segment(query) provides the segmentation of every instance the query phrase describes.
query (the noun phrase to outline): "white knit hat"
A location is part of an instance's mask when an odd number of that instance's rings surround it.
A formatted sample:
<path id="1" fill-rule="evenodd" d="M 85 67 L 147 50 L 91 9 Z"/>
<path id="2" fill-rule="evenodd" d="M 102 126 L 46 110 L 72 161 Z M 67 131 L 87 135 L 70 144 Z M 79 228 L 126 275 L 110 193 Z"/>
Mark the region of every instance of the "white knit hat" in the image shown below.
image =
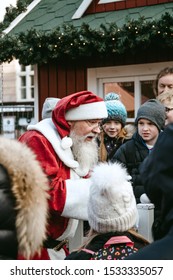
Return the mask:
<path id="1" fill-rule="evenodd" d="M 43 105 L 42 112 L 42 119 L 49 118 L 51 118 L 52 114 L 52 111 L 55 107 L 57 103 L 60 99 L 59 98 L 49 97 L 50 98 L 46 98 Z"/>
<path id="2" fill-rule="evenodd" d="M 130 181 L 130 177 L 124 167 L 118 163 L 110 164 L 112 163 L 101 163 L 95 167 L 91 176 L 92 183 L 90 191 L 90 195 L 88 205 L 88 220 L 91 227 L 96 231 L 100 233 L 113 232 L 111 231 L 121 232 L 126 231 L 133 227 L 135 224 L 138 216 L 137 212 L 136 201 L 133 193 L 133 189 Z"/>

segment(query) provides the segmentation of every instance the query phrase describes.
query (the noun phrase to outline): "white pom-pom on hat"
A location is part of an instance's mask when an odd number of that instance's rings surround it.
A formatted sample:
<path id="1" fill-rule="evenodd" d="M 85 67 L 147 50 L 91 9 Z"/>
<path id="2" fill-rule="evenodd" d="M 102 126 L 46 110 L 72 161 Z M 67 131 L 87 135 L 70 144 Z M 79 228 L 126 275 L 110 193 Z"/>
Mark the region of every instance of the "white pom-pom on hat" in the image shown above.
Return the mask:
<path id="1" fill-rule="evenodd" d="M 90 193 L 88 205 L 88 220 L 91 227 L 96 231 L 100 233 L 104 233 L 113 231 L 120 232 L 127 231 L 135 225 L 137 218 L 137 212 L 136 201 L 134 195 L 132 186 L 130 180 L 129 175 L 126 170 L 121 164 L 117 163 L 101 163 L 95 167 L 91 175 L 91 180 L 92 184 L 90 189 Z"/>
<path id="2" fill-rule="evenodd" d="M 71 138 L 66 136 L 67 137 L 62 138 L 61 145 L 61 147 L 65 150 L 71 147 L 73 143 Z"/>

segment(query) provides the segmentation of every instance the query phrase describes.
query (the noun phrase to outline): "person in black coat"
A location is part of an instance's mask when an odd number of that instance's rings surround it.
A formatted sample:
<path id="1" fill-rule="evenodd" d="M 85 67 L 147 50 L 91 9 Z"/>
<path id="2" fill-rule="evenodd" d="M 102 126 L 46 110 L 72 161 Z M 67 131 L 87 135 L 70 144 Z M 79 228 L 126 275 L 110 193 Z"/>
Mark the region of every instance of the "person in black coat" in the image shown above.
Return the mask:
<path id="1" fill-rule="evenodd" d="M 154 99 L 151 99 L 146 102 L 139 108 L 135 122 L 137 129 L 132 138 L 121 146 L 114 155 L 111 161 L 114 162 L 118 161 L 124 164 L 132 178 L 133 188 L 137 203 L 140 203 L 140 198 L 143 193 L 145 193 L 144 188 L 139 171 L 140 166 L 144 159 L 146 158 L 153 148 L 164 125 L 165 121 L 165 109 L 163 105 L 159 101 Z"/>
<path id="2" fill-rule="evenodd" d="M 160 235 L 157 240 L 152 243 L 146 248 L 135 254 L 135 256 L 128 257 L 127 259 L 146 260 L 173 260 L 173 157 L 173 124 L 169 124 L 159 138 L 151 154 L 146 158 L 141 166 L 140 171 L 147 196 L 154 205 L 161 210 L 160 217 L 160 225 L 159 229 Z"/>
<path id="3" fill-rule="evenodd" d="M 0 139 L 0 260 L 16 260 L 21 255 L 28 259 L 34 254 L 39 252 L 46 238 L 48 211 L 48 196 L 47 192 L 48 188 L 48 181 L 46 176 L 43 172 L 33 152 L 23 144 L 13 139 L 7 139 L 1 136 Z"/>

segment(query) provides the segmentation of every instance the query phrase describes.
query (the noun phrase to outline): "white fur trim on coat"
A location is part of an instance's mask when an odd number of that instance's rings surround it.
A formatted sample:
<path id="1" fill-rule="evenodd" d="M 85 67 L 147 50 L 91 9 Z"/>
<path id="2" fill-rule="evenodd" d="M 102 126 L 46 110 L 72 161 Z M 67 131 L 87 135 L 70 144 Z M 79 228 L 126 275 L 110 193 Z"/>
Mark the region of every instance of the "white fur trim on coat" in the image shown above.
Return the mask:
<path id="1" fill-rule="evenodd" d="M 81 179 L 71 180 L 66 180 L 66 191 L 67 193 L 66 198 L 66 202 L 63 211 L 62 216 L 67 217 L 71 217 L 77 219 L 84 220 L 88 220 L 87 206 L 91 182 L 90 179 L 83 179 L 79 178 Z"/>
<path id="2" fill-rule="evenodd" d="M 56 128 L 53 123 L 51 118 L 47 118 L 49 119 L 45 119 L 34 125 L 29 125 L 27 128 L 27 130 L 34 130 L 38 131 L 43 134 L 46 138 L 51 144 L 54 150 L 60 159 L 64 164 L 70 168 L 77 168 L 79 165 L 77 161 L 75 161 L 71 150 L 70 147 L 67 147 L 67 149 L 63 149 L 62 145 L 61 147 L 61 142 L 62 140 L 56 129 Z"/>

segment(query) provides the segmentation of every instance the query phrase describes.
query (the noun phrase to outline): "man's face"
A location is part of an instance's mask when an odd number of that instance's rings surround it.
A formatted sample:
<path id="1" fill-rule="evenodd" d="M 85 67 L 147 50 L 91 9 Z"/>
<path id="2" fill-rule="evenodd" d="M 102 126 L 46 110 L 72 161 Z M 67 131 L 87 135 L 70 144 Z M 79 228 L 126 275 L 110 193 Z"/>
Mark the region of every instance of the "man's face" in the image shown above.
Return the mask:
<path id="1" fill-rule="evenodd" d="M 100 132 L 100 124 L 101 120 L 99 119 L 95 120 L 90 120 L 74 121 L 70 121 L 68 122 L 71 127 L 71 131 L 72 131 L 78 136 L 80 136 L 84 138 L 84 141 L 89 142 L 96 138 L 96 137 Z"/>
<path id="2" fill-rule="evenodd" d="M 166 75 L 161 77 L 158 81 L 158 95 L 164 92 L 168 92 L 173 90 L 173 74 L 168 74 Z"/>

